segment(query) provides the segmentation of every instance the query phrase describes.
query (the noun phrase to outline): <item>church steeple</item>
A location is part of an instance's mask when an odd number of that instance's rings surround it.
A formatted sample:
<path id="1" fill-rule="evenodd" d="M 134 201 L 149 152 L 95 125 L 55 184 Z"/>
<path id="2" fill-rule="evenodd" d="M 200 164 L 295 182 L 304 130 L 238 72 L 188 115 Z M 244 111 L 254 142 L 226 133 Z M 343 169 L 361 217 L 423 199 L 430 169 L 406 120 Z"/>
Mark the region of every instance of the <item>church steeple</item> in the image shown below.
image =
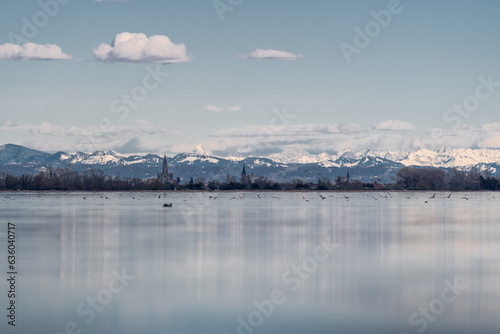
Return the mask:
<path id="1" fill-rule="evenodd" d="M 244 163 L 241 174 L 241 183 L 246 183 L 250 180 L 248 179 L 247 178 L 246 167 Z"/>
<path id="2" fill-rule="evenodd" d="M 168 165 L 166 157 L 166 153 L 164 156 L 163 164 L 162 173 L 164 174 L 168 174 Z"/>
<path id="3" fill-rule="evenodd" d="M 166 157 L 166 153 L 164 156 L 162 169 L 162 173 L 157 175 L 158 180 L 159 180 L 163 183 L 171 183 L 173 180 L 173 173 L 169 173 L 167 160 Z"/>

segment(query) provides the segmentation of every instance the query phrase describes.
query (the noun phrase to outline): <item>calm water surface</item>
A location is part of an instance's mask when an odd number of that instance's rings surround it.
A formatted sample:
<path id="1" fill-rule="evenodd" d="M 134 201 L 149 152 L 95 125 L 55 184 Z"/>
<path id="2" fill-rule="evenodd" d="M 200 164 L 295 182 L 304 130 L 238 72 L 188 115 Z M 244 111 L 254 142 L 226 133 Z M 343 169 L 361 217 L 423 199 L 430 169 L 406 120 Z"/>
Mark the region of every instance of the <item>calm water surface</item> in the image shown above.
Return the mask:
<path id="1" fill-rule="evenodd" d="M 0 304 L 3 308 L 0 333 L 162 333 L 183 334 L 206 333 L 396 333 L 498 333 L 500 324 L 500 194 L 492 193 L 439 193 L 407 192 L 393 193 L 322 193 L 323 199 L 316 193 L 146 193 L 0 193 L 0 264 Z M 7 222 L 15 223 L 17 236 L 17 320 L 15 330 L 7 325 Z M 163 207 L 163 203 L 173 203 L 173 207 Z"/>

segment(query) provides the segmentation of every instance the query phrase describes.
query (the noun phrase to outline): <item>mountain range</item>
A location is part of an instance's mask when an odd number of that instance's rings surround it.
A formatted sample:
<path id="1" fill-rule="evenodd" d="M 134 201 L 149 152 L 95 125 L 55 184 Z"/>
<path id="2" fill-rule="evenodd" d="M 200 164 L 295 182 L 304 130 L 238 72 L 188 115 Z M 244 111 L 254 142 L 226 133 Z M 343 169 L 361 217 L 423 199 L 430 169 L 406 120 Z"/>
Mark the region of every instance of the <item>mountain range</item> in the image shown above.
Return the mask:
<path id="1" fill-rule="evenodd" d="M 431 167 L 448 169 L 453 168 L 469 170 L 473 168 L 490 171 L 494 177 L 500 173 L 500 150 L 486 149 L 461 149 L 444 147 L 436 151 L 420 148 L 410 151 L 375 151 L 368 149 L 358 152 L 346 150 L 335 155 L 324 153 L 315 155 L 302 150 L 289 149 L 279 153 L 256 157 L 235 155 L 224 157 L 217 156 L 199 146 L 193 152 L 178 154 L 167 159 L 171 173 L 183 180 L 188 180 L 192 177 L 224 181 L 227 174 L 238 177 L 244 164 L 248 173 L 264 176 L 278 182 L 286 182 L 298 177 L 304 181 L 316 182 L 321 177 L 334 179 L 338 176 L 345 176 L 349 170 L 351 178 L 366 182 L 391 182 L 395 180 L 397 171 L 404 166 Z M 116 176 L 146 178 L 155 177 L 161 170 L 163 157 L 157 154 L 133 155 L 120 154 L 114 151 L 97 151 L 90 153 L 83 152 L 69 153 L 64 152 L 48 153 L 13 144 L 0 145 L 0 171 L 14 175 L 37 173 L 48 168 L 69 168 L 76 171 L 83 172 L 91 168 L 101 168 L 106 174 Z"/>

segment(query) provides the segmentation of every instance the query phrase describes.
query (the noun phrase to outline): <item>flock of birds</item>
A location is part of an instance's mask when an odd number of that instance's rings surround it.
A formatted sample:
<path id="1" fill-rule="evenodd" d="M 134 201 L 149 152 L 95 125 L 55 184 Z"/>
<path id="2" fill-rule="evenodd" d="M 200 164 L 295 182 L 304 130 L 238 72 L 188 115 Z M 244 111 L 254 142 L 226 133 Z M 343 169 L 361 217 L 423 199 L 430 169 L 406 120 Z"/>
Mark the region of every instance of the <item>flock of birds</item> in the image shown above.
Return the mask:
<path id="1" fill-rule="evenodd" d="M 353 195 L 354 193 L 348 195 L 344 193 L 336 193 L 328 195 L 317 193 L 317 196 L 323 201 L 329 197 L 332 198 L 338 198 L 347 200 L 356 199 Z M 390 199 L 395 197 L 388 190 L 387 192 L 365 193 L 365 196 L 377 201 L 381 199 Z M 256 194 L 255 199 L 270 199 L 278 200 L 282 199 L 274 193 L 269 193 L 269 195 L 265 194 Z M 439 193 L 435 193 L 423 202 L 428 204 L 430 200 L 441 198 L 442 199 L 451 199 L 454 193 L 445 194 L 444 196 L 437 196 Z M 229 201 L 237 200 L 241 200 L 247 197 L 249 193 L 239 193 L 228 198 Z M 150 198 L 151 197 L 140 193 L 132 196 L 132 200 L 141 200 Z M 308 202 L 314 199 L 316 195 L 311 195 L 314 193 L 309 193 L 306 195 L 302 195 L 302 199 Z M 471 195 L 464 193 L 455 193 L 461 195 L 460 199 L 469 201 L 472 198 Z M 0 199 L 1 201 L 16 200 L 16 196 L 12 196 L 8 194 Z M 408 196 L 404 197 L 409 200 L 418 199 L 422 200 L 422 197 L 417 195 L 420 193 L 414 193 L 414 197 Z M 215 195 L 203 195 L 210 200 L 219 200 L 219 196 Z M 101 193 L 98 198 L 105 200 L 110 200 L 111 198 L 107 195 Z M 173 203 L 164 203 L 162 207 L 173 207 Z M 165 198 L 167 194 L 161 194 L 156 196 L 159 199 Z M 41 194 L 29 194 L 37 197 L 43 199 Z M 497 199 L 494 195 L 491 197 L 486 200 Z M 65 196 L 70 194 L 68 191 L 61 194 Z M 82 197 L 85 201 L 88 195 Z"/>

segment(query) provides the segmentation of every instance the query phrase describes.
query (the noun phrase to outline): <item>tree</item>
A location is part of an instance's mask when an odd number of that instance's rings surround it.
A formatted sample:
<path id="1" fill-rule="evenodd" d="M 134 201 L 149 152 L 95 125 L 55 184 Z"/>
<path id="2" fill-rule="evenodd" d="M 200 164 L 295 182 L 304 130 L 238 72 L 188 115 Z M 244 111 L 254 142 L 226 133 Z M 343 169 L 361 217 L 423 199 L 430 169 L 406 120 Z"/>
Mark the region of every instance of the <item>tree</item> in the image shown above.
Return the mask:
<path id="1" fill-rule="evenodd" d="M 34 190 L 49 190 L 51 185 L 47 176 L 46 177 L 46 173 L 42 171 L 34 177 L 34 181 L 33 186 L 34 186 Z"/>
<path id="2" fill-rule="evenodd" d="M 318 190 L 327 190 L 332 189 L 332 186 L 330 182 L 329 178 L 325 177 L 320 177 L 322 178 L 318 178 L 317 187 Z"/>
<path id="3" fill-rule="evenodd" d="M 106 186 L 106 178 L 103 171 L 100 169 L 90 169 L 84 173 L 83 180 L 83 186 L 85 190 L 105 190 Z"/>
<path id="4" fill-rule="evenodd" d="M 20 188 L 20 181 L 18 177 L 11 175 L 7 174 L 5 177 L 5 188 L 9 190 L 15 190 Z"/>
<path id="5" fill-rule="evenodd" d="M 426 168 L 404 167 L 398 171 L 397 175 L 398 179 L 397 183 L 402 185 L 405 189 L 428 190 L 442 190 L 446 189 L 445 172 L 442 170 L 434 168 Z"/>

